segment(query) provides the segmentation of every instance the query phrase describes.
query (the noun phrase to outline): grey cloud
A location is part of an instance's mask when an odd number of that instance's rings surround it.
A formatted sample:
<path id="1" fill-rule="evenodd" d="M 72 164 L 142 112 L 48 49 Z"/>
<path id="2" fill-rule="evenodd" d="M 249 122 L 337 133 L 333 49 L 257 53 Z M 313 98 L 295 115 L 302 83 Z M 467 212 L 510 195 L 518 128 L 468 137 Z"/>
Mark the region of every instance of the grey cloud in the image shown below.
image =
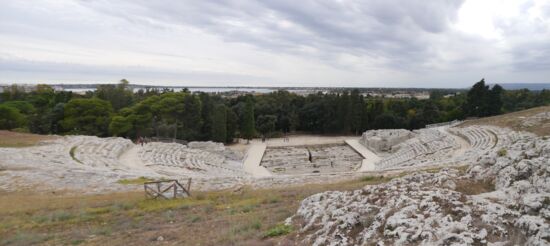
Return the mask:
<path id="1" fill-rule="evenodd" d="M 546 3 L 540 10 L 542 16 L 537 18 L 526 18 L 527 12 L 534 6 L 532 2 L 527 2 L 521 9 L 522 15 L 513 18 L 503 19 L 498 19 L 495 23 L 495 27 L 499 29 L 501 33 L 505 38 L 509 47 L 504 51 L 512 56 L 511 64 L 515 71 L 535 71 L 550 70 L 550 64 L 550 3 Z"/>
<path id="2" fill-rule="evenodd" d="M 446 32 L 450 23 L 456 19 L 456 14 L 463 1 L 438 1 L 428 2 L 419 0 L 413 1 L 381 0 L 333 2 L 325 1 L 292 1 L 288 0 L 274 1 L 189 1 L 183 2 L 147 1 L 109 2 L 106 7 L 105 2 L 85 2 L 88 6 L 107 12 L 112 15 L 130 19 L 137 23 L 149 18 L 172 24 L 177 23 L 194 26 L 198 28 L 220 36 L 228 41 L 245 43 L 267 50 L 293 54 L 308 55 L 299 50 L 303 47 L 312 47 L 322 52 L 314 57 L 330 61 L 340 53 L 363 56 L 384 57 L 389 59 L 389 65 L 403 66 L 416 64 L 431 57 L 430 49 L 431 35 Z M 288 21 L 298 28 L 284 28 L 279 24 L 283 21 Z"/>
<path id="3" fill-rule="evenodd" d="M 17 80 L 21 82 L 33 82 L 28 80 L 22 80 L 15 78 L 21 74 L 27 74 L 32 76 L 28 78 L 44 81 L 50 79 L 53 81 L 60 79 L 76 82 L 83 81 L 96 81 L 100 80 L 113 81 L 117 81 L 122 78 L 126 78 L 133 82 L 145 83 L 152 84 L 159 83 L 159 80 L 165 81 L 176 82 L 181 84 L 202 82 L 223 86 L 235 83 L 263 83 L 274 82 L 268 78 L 248 75 L 225 73 L 208 72 L 181 70 L 170 70 L 146 67 L 134 66 L 102 66 L 52 62 L 41 62 L 16 59 L 5 59 L 0 58 L 0 82 L 7 83 Z"/>

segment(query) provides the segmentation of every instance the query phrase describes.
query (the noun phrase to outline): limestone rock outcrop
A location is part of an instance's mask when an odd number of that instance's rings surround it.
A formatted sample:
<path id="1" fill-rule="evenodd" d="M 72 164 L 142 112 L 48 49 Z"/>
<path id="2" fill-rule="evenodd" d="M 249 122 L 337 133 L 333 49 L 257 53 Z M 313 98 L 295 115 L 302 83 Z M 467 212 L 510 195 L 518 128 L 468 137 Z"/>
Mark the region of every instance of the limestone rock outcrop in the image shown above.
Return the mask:
<path id="1" fill-rule="evenodd" d="M 550 141 L 545 138 L 523 135 L 510 144 L 506 152 L 494 149 L 481 156 L 465 173 L 452 169 L 444 169 L 436 173 L 420 172 L 401 177 L 384 184 L 367 186 L 360 190 L 348 192 L 332 191 L 316 194 L 304 200 L 297 212 L 288 222 L 296 225 L 299 230 L 298 239 L 301 243 L 315 245 L 508 245 L 550 245 Z"/>

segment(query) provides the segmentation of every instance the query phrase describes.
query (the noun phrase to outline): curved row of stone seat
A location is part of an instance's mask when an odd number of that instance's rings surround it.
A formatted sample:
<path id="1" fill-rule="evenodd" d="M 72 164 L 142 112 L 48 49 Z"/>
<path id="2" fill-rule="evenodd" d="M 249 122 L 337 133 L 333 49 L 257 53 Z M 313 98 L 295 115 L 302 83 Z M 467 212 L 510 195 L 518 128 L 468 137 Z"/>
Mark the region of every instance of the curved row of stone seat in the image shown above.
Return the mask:
<path id="1" fill-rule="evenodd" d="M 534 135 L 531 133 L 517 131 L 513 131 L 509 129 L 505 128 L 501 128 L 492 126 L 483 126 L 483 128 L 492 133 L 496 138 L 496 142 L 493 148 L 504 148 L 509 146 L 524 138 L 527 135 Z"/>
<path id="2" fill-rule="evenodd" d="M 392 147 L 393 153 L 379 161 L 376 165 L 376 169 L 386 169 L 406 166 L 427 165 L 438 162 L 449 157 L 454 150 L 460 147 L 451 136 L 435 129 L 423 129 L 414 131 L 415 135 L 414 137 L 402 143 Z"/>
<path id="3" fill-rule="evenodd" d="M 462 137 L 470 144 L 472 148 L 480 150 L 486 150 L 495 147 L 497 142 L 497 138 L 495 134 L 491 129 L 491 127 L 479 126 L 469 126 L 471 127 L 457 128 L 451 128 L 450 131 L 457 135 Z"/>
<path id="4" fill-rule="evenodd" d="M 530 135 L 530 133 L 520 132 L 510 130 L 510 129 L 484 125 L 482 126 L 473 126 L 461 128 L 454 128 L 448 129 L 453 133 L 463 138 L 471 144 L 471 148 L 461 156 L 456 159 L 463 161 L 474 160 L 486 153 L 494 149 L 506 148 L 520 139 L 526 134 Z"/>
<path id="5" fill-rule="evenodd" d="M 201 149 L 189 148 L 185 145 L 174 143 L 157 143 L 145 144 L 138 152 L 139 158 L 144 162 L 146 166 L 154 167 L 163 167 L 184 169 L 192 173 L 199 175 L 228 176 L 226 175 L 245 175 L 246 173 L 242 170 L 240 166 L 236 166 L 230 167 L 227 163 L 226 158 L 222 155 L 206 151 Z"/>
<path id="6" fill-rule="evenodd" d="M 12 148 L 0 148 L 0 156 L 5 156 L 7 159 L 12 160 L 19 165 L 23 166 L 27 163 L 34 163 L 33 166 L 40 162 L 40 165 L 46 165 L 51 164 L 75 167 L 75 161 L 71 158 L 70 154 L 71 144 L 75 141 L 70 141 L 70 137 L 57 138 L 59 139 L 42 142 L 36 146 L 28 148 L 16 149 L 19 151 L 12 151 Z"/>
<path id="7" fill-rule="evenodd" d="M 119 166 L 118 157 L 134 144 L 129 140 L 121 138 L 102 138 L 87 136 L 79 136 L 77 137 L 72 137 L 68 139 L 71 147 L 70 154 L 79 162 L 83 164 L 95 167 L 108 167 L 115 168 Z"/>

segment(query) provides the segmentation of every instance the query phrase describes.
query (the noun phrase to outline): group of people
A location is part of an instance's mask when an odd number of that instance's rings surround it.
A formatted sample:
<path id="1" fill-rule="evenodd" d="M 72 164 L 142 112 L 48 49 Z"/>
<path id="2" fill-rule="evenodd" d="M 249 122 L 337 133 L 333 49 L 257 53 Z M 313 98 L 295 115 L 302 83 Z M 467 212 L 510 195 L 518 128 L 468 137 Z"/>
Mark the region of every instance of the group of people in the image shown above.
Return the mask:
<path id="1" fill-rule="evenodd" d="M 140 137 L 137 138 L 136 142 L 142 146 L 145 144 L 146 144 L 150 141 L 147 140 L 147 138 L 144 138 L 140 136 Z"/>
<path id="2" fill-rule="evenodd" d="M 283 139 L 283 142 L 289 142 L 290 140 L 286 135 Z"/>

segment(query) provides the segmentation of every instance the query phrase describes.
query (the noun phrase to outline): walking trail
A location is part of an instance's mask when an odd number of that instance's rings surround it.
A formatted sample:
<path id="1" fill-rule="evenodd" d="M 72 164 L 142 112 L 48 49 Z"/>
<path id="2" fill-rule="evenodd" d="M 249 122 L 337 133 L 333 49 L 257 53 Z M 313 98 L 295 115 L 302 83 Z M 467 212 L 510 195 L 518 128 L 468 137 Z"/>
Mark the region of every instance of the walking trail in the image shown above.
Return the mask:
<path id="1" fill-rule="evenodd" d="M 377 155 L 359 143 L 358 139 L 349 139 L 344 141 L 355 150 L 363 156 L 362 164 L 361 166 L 357 171 L 361 172 L 366 171 L 373 171 L 375 168 L 375 163 L 379 161 L 381 159 Z"/>
<path id="2" fill-rule="evenodd" d="M 139 157 L 139 149 L 142 147 L 138 145 L 134 145 L 125 152 L 119 157 L 119 163 L 127 167 L 131 170 L 142 170 L 152 172 L 152 170 L 145 166 L 145 165 L 141 160 Z"/>
<path id="3" fill-rule="evenodd" d="M 250 142 L 251 145 L 247 152 L 243 165 L 243 169 L 250 174 L 255 177 L 263 177 L 272 176 L 272 174 L 264 167 L 260 165 L 263 155 L 267 147 L 265 143 L 260 143 Z"/>
<path id="4" fill-rule="evenodd" d="M 438 127 L 438 130 L 453 137 L 455 140 L 460 146 L 460 148 L 456 150 L 453 154 L 453 158 L 457 157 L 461 157 L 467 150 L 471 149 L 471 145 L 463 138 L 454 134 L 451 132 L 446 129 L 448 128 L 442 127 Z"/>

